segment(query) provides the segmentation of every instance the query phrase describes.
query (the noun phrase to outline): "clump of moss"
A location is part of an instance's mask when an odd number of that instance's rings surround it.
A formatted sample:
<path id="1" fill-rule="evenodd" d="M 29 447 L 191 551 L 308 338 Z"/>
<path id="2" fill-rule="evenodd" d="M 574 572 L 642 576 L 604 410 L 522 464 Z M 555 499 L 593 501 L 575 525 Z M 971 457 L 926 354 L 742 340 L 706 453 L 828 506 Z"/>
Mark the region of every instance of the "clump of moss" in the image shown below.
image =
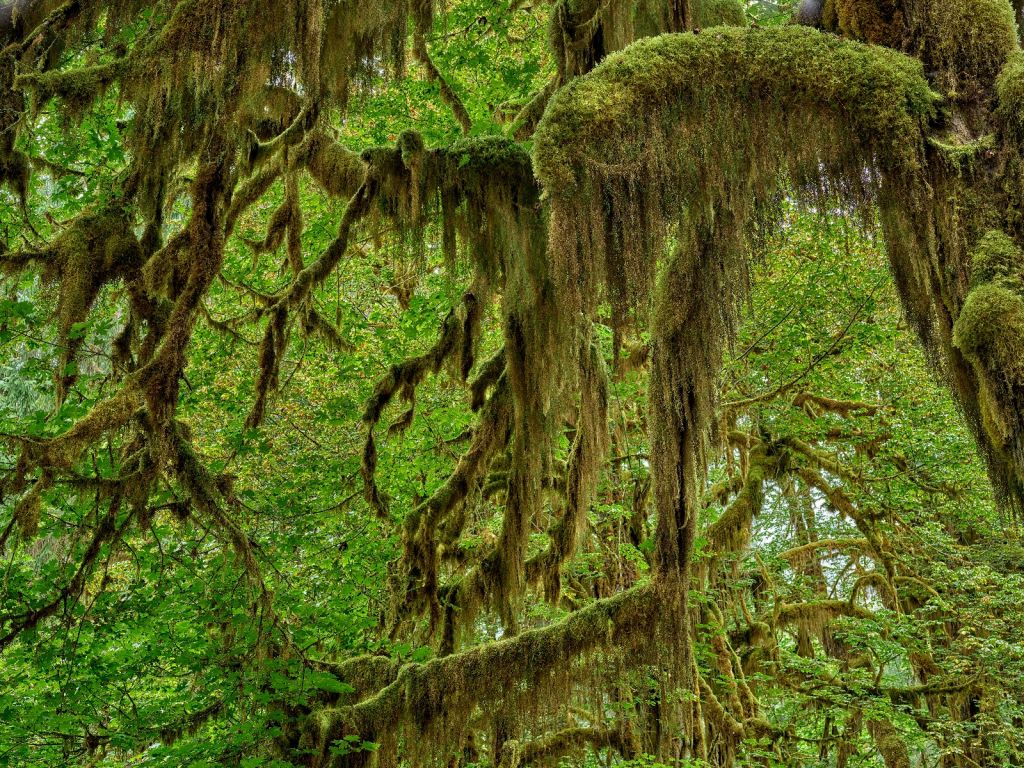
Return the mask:
<path id="1" fill-rule="evenodd" d="M 829 31 L 833 31 L 862 41 L 894 48 L 900 48 L 907 31 L 906 21 L 900 0 L 825 0 L 821 13 L 821 27 Z"/>
<path id="2" fill-rule="evenodd" d="M 770 462 L 765 453 L 764 448 L 759 446 L 752 451 L 743 484 L 736 496 L 715 522 L 710 525 L 704 535 L 708 539 L 710 551 L 715 555 L 722 555 L 743 550 L 749 542 L 753 518 L 760 512 L 763 504 L 763 487 Z"/>
<path id="3" fill-rule="evenodd" d="M 992 98 L 996 78 L 1011 54 L 1018 48 L 1017 29 L 1012 7 L 1004 0 L 904 0 L 908 20 L 910 24 L 908 52 L 921 58 L 927 71 L 936 73 L 935 82 L 953 102 L 967 103 L 986 102 Z"/>
<path id="4" fill-rule="evenodd" d="M 83 342 L 83 334 L 78 331 L 78 324 L 84 322 L 92 305 L 103 286 L 117 279 L 134 279 L 142 265 L 142 250 L 125 212 L 115 207 L 110 209 L 87 213 L 74 220 L 45 250 L 29 254 L 6 254 L 3 260 L 21 269 L 34 261 L 41 265 L 45 282 L 57 284 L 58 290 L 56 311 L 58 338 L 61 348 L 57 373 L 58 399 L 62 401 L 76 377 L 70 365 Z"/>
<path id="5" fill-rule="evenodd" d="M 992 375 L 1005 377 L 1007 381 L 1024 386 L 1024 296 L 997 281 L 977 286 L 970 292 L 954 327 L 954 344 L 967 355 L 984 361 Z"/>
<path id="6" fill-rule="evenodd" d="M 1002 121 L 1006 131 L 1018 141 L 1024 139 L 1024 52 L 1016 51 L 1008 59 L 996 81 L 997 107 L 997 113 Z"/>
<path id="7" fill-rule="evenodd" d="M 993 471 L 997 491 L 1012 503 L 1018 503 L 1024 486 L 1024 435 L 1020 427 L 1020 414 L 1024 405 L 1024 260 L 1020 246 L 1002 231 L 988 231 L 979 241 L 973 252 L 971 287 L 953 327 L 953 344 L 968 361 L 977 380 L 976 402 L 980 425 L 988 439 L 988 458 Z"/>
<path id="8" fill-rule="evenodd" d="M 41 514 L 43 481 L 37 481 L 33 486 L 16 504 L 13 516 L 22 537 L 27 540 L 35 537 L 38 532 Z"/>
<path id="9" fill-rule="evenodd" d="M 757 146 L 754 140 L 761 105 L 782 117 L 795 112 L 801 114 L 800 128 L 771 120 L 771 131 L 795 131 L 785 142 L 772 138 L 773 152 L 783 142 L 782 157 L 807 150 L 820 141 L 830 151 L 851 142 L 857 152 L 887 167 L 917 167 L 920 161 L 922 123 L 933 114 L 936 101 L 919 64 L 895 53 L 846 42 L 803 28 L 791 27 L 769 30 L 716 29 L 713 34 L 669 36 L 640 41 L 626 52 L 613 55 L 590 77 L 572 83 L 555 97 L 538 129 L 533 155 L 538 176 L 550 194 L 562 198 L 580 194 L 584 174 L 639 173 L 646 156 L 635 157 L 635 147 L 620 145 L 630 135 L 663 133 L 696 140 L 713 137 L 742 142 L 745 149 Z M 731 102 L 706 127 L 695 120 L 712 90 L 719 96 L 724 92 L 747 109 L 739 123 Z M 834 141 L 827 128 L 816 137 L 803 120 L 833 116 L 844 121 L 847 142 Z M 679 145 L 678 158 L 696 160 L 695 148 Z M 602 166 L 581 167 L 586 157 L 607 159 Z M 721 173 L 732 168 L 735 161 L 717 154 L 711 161 L 725 160 Z M 643 169 L 651 183 L 662 175 Z"/>
<path id="10" fill-rule="evenodd" d="M 705 28 L 723 25 L 728 26 L 746 26 L 747 22 L 744 4 L 738 0 L 699 0 L 695 3 L 694 16 L 694 24 L 700 28 Z"/>
<path id="11" fill-rule="evenodd" d="M 549 29 L 549 40 L 558 70 L 558 82 L 563 84 L 590 71 L 610 52 L 620 49 L 634 40 L 633 11 L 630 4 L 619 0 L 603 3 L 592 0 L 561 0 L 554 6 Z"/>
<path id="12" fill-rule="evenodd" d="M 1003 0 L 829 0 L 825 0 L 819 14 L 805 14 L 807 22 L 850 38 L 904 51 L 921 60 L 935 85 L 954 104 L 967 107 L 969 112 L 992 99 L 994 79 L 1008 57 L 1017 47 L 1017 35 L 1013 9 Z"/>
<path id="13" fill-rule="evenodd" d="M 867 722 L 867 727 L 878 750 L 888 768 L 911 768 L 912 764 L 909 749 L 902 733 L 895 723 L 888 720 L 872 719 Z"/>
<path id="14" fill-rule="evenodd" d="M 1004 278 L 1022 281 L 1020 286 L 1024 288 L 1024 251 L 1005 233 L 999 230 L 989 230 L 983 235 L 972 254 L 971 281 L 974 286 Z"/>

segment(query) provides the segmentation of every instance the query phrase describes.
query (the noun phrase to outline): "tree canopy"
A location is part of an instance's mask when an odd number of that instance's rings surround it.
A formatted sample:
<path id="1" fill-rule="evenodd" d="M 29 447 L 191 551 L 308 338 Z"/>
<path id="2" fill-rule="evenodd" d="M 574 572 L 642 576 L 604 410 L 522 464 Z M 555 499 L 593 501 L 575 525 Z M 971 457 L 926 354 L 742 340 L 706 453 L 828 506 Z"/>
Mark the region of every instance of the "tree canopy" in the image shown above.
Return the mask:
<path id="1" fill-rule="evenodd" d="M 1024 62 L 1020 41 L 1021 2 L 1002 0 L 160 0 L 12 0 L 0 11 L 0 766 L 239 766 L 523 768 L 527 766 L 957 768 L 1024 764 Z"/>

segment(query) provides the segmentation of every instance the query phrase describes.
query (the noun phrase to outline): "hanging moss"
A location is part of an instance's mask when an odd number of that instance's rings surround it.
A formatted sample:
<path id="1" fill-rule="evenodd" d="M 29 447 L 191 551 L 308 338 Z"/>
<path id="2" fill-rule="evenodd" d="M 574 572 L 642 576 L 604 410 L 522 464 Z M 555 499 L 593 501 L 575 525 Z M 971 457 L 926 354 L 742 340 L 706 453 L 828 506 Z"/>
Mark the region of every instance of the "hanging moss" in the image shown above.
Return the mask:
<path id="1" fill-rule="evenodd" d="M 467 345 L 475 348 L 476 338 L 466 336 L 467 323 L 477 304 L 477 298 L 471 293 L 467 293 L 463 298 L 460 308 L 452 310 L 444 320 L 437 340 L 427 352 L 394 365 L 388 375 L 379 380 L 364 410 L 363 421 L 368 433 L 368 444 L 364 451 L 363 475 L 367 500 L 378 513 L 383 514 L 386 510 L 376 484 L 371 462 L 364 460 L 376 455 L 374 431 L 383 414 L 384 410 L 396 396 L 400 396 L 409 406 L 408 416 L 403 418 L 402 429 L 410 425 L 414 406 L 416 389 L 428 374 L 435 374 Z"/>
<path id="2" fill-rule="evenodd" d="M 534 163 L 553 205 L 549 252 L 558 293 L 555 303 L 567 318 L 592 312 L 602 294 L 610 298 L 620 324 L 633 307 L 643 308 L 654 280 L 654 267 L 671 222 L 679 221 L 679 246 L 665 271 L 653 318 L 652 412 L 655 495 L 666 538 L 662 561 L 676 562 L 688 545 L 675 534 L 692 520 L 704 465 L 703 437 L 711 423 L 715 386 L 723 346 L 737 323 L 735 306 L 745 291 L 746 230 L 762 202 L 786 175 L 812 194 L 841 193 L 860 205 L 866 182 L 865 164 L 897 179 L 913 179 L 922 166 L 922 128 L 935 103 L 918 64 L 896 53 L 843 41 L 804 28 L 742 31 L 722 28 L 700 35 L 671 35 L 638 43 L 563 89 L 552 101 L 535 137 Z"/>
<path id="3" fill-rule="evenodd" d="M 26 15 L 11 31 L 27 64 L 31 61 L 26 50 L 45 43 L 51 53 L 68 40 L 102 40 L 91 49 L 87 62 L 118 56 L 112 60 L 65 68 L 41 62 L 38 70 L 25 66 L 16 84 L 17 91 L 33 91 L 38 104 L 58 97 L 65 113 L 80 116 L 111 86 L 132 110 L 123 130 L 133 163 L 133 192 L 148 201 L 177 164 L 196 158 L 217 119 L 234 127 L 233 139 L 245 145 L 247 129 L 256 127 L 260 157 L 298 142 L 324 102 L 344 106 L 353 82 L 367 82 L 380 72 L 373 63 L 382 49 L 389 48 L 398 75 L 404 68 L 406 22 L 413 10 L 417 29 L 428 30 L 432 13 L 429 5 L 410 1 L 383 5 L 361 1 L 292 0 L 269 9 L 263 0 L 227 1 L 174 0 L 135 38 L 129 51 L 107 43 L 125 26 L 136 23 L 142 6 L 137 0 L 116 0 L 112 3 L 74 2 L 58 4 L 40 17 L 35 13 L 48 3 L 32 3 L 31 23 Z M 301 91 L 303 103 L 289 129 L 268 132 L 266 127 L 296 113 L 296 96 Z M 29 39 L 27 24 L 38 25 L 47 32 Z M 314 165 L 318 171 L 328 161 L 314 152 Z M 270 84 L 293 83 L 290 90 Z"/>
<path id="4" fill-rule="evenodd" d="M 829 623 L 837 618 L 846 616 L 860 618 L 870 618 L 870 612 L 845 600 L 837 600 L 832 599 L 789 604 L 780 604 L 776 607 L 774 617 L 774 626 L 781 627 L 792 625 L 796 625 L 804 629 L 813 636 L 820 636 L 823 630 Z"/>
<path id="5" fill-rule="evenodd" d="M 650 135 L 668 131 L 671 120 L 686 117 L 688 105 L 694 122 L 680 124 L 672 133 L 685 132 L 738 142 L 767 156 L 777 148 L 778 140 L 763 150 L 755 143 L 756 113 L 761 104 L 783 116 L 790 111 L 815 120 L 833 113 L 849 122 L 849 135 L 859 150 L 877 154 L 880 164 L 915 168 L 919 163 L 922 121 L 933 114 L 935 98 L 924 79 L 919 63 L 894 53 L 847 43 L 799 27 L 767 30 L 715 30 L 713 34 L 669 36 L 638 42 L 626 53 L 614 55 L 591 77 L 572 83 L 555 98 L 539 128 L 533 155 L 540 180 L 552 196 L 569 197 L 581 191 L 582 171 L 578 164 L 585 157 L 605 157 L 607 172 L 615 172 L 618 159 L 633 152 L 632 145 L 614 150 L 617 141 L 639 130 L 641 121 L 650 123 Z M 711 124 L 696 121 L 703 96 L 715 91 L 748 107 L 741 124 L 731 126 L 714 122 L 739 113 L 723 108 L 721 117 L 710 115 Z M 829 133 L 816 137 L 805 127 L 783 151 L 783 155 L 809 151 L 808 140 L 836 149 Z M 773 131 L 792 130 L 784 124 L 771 126 Z M 725 162 L 720 173 L 727 173 L 733 164 Z M 683 150 L 679 159 L 694 158 Z"/>
<path id="6" fill-rule="evenodd" d="M 918 63 L 902 55 L 799 28 L 736 30 L 722 27 L 694 35 L 668 35 L 635 44 L 566 86 L 553 98 L 535 136 L 533 161 L 552 207 L 548 254 L 561 326 L 557 355 L 579 362 L 573 339 L 602 301 L 610 301 L 616 327 L 647 321 L 652 340 L 649 419 L 655 508 L 657 584 L 663 599 L 657 632 L 665 638 L 666 666 L 684 686 L 696 684 L 688 624 L 692 560 L 701 490 L 709 457 L 707 439 L 714 417 L 717 377 L 748 286 L 747 265 L 754 223 L 766 217 L 773 196 L 782 186 L 814 201 L 834 196 L 863 211 L 884 184 L 899 188 L 909 201 L 923 201 L 924 131 L 936 102 Z M 676 714 L 691 734 L 699 717 L 694 707 L 681 706 Z M 664 252 L 670 235 L 675 243 L 666 259 Z"/>
<path id="7" fill-rule="evenodd" d="M 314 130 L 307 138 L 303 149 L 302 162 L 315 181 L 331 196 L 348 198 L 353 194 L 362 182 L 365 174 L 365 167 L 357 153 L 349 151 L 322 130 Z"/>
<path id="8" fill-rule="evenodd" d="M 38 532 L 40 521 L 42 501 L 42 492 L 45 488 L 47 483 L 42 479 L 34 483 L 32 488 L 16 503 L 13 514 L 13 518 L 23 539 L 30 540 L 35 537 Z"/>
<path id="9" fill-rule="evenodd" d="M 53 98 L 59 99 L 63 104 L 65 110 L 64 114 L 77 118 L 83 116 L 85 112 L 127 69 L 128 61 L 118 61 L 110 63 L 83 67 L 76 69 L 27 74 L 20 77 L 14 83 L 15 87 L 29 89 L 34 92 L 37 104 L 40 108 Z"/>
<path id="10" fill-rule="evenodd" d="M 237 187 L 232 195 L 231 204 L 225 218 L 225 233 L 228 237 L 233 233 L 241 215 L 265 195 L 284 171 L 284 165 L 280 158 L 277 162 L 269 164 Z"/>
<path id="11" fill-rule="evenodd" d="M 528 630 L 517 636 L 421 664 L 406 664 L 392 683 L 353 706 L 321 710 L 310 722 L 302 745 L 325 757 L 331 744 L 351 733 L 365 740 L 383 741 L 404 732 L 413 755 L 429 755 L 431 746 L 441 751 L 454 740 L 477 707 L 483 707 L 487 716 L 495 711 L 489 705 L 499 705 L 507 711 L 541 711 L 550 694 L 565 685 L 566 666 L 604 648 L 637 654 L 646 646 L 653 594 L 649 589 L 637 588 L 593 604 L 548 627 Z M 370 755 L 359 753 L 317 763 L 348 768 L 366 765 Z"/>
<path id="12" fill-rule="evenodd" d="M 763 502 L 763 485 L 765 481 L 768 462 L 762 447 L 752 452 L 748 469 L 742 487 L 734 499 L 715 522 L 710 525 L 705 533 L 711 554 L 719 555 L 742 551 L 749 542 L 753 518 L 760 512 Z"/>
<path id="13" fill-rule="evenodd" d="M 1024 400 L 1024 261 L 1020 247 L 1001 231 L 990 231 L 983 236 L 974 250 L 972 262 L 972 289 L 968 294 L 953 328 L 953 343 L 970 362 L 978 381 L 981 424 L 989 440 L 997 466 L 1005 466 L 1001 490 L 1013 501 L 1024 487 L 1024 441 L 1019 424 L 1019 413 Z"/>
<path id="14" fill-rule="evenodd" d="M 26 203 L 31 170 L 28 158 L 23 152 L 12 150 L 5 154 L 0 151 L 0 184 L 5 184 L 16 194 L 23 205 Z"/>
<path id="15" fill-rule="evenodd" d="M 873 719 L 867 722 L 868 729 L 883 760 L 886 768 L 911 768 L 912 763 L 907 744 L 900 729 L 891 720 Z"/>
<path id="16" fill-rule="evenodd" d="M 83 323 L 103 286 L 117 279 L 133 280 L 142 266 L 142 250 L 124 210 L 113 208 L 84 214 L 72 222 L 46 250 L 26 255 L 5 254 L 0 260 L 7 264 L 22 268 L 33 262 L 42 264 L 44 281 L 56 283 L 58 292 L 56 312 L 58 337 L 61 349 L 57 373 L 58 399 L 62 401 L 76 377 L 71 365 L 84 340 L 79 324 Z"/>

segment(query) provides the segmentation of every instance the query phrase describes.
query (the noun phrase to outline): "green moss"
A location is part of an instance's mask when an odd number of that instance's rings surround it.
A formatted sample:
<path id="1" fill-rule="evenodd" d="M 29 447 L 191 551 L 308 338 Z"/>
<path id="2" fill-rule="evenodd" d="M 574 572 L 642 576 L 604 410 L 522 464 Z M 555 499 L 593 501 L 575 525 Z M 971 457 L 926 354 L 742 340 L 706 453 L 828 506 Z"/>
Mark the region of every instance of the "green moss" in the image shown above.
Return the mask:
<path id="1" fill-rule="evenodd" d="M 41 493 L 46 483 L 40 480 L 21 498 L 15 506 L 13 517 L 23 538 L 29 540 L 35 537 L 38 532 L 41 514 Z"/>
<path id="2" fill-rule="evenodd" d="M 53 98 L 60 99 L 71 116 L 79 117 L 126 70 L 126 61 L 119 61 L 67 70 L 58 70 L 21 76 L 15 82 L 15 87 L 32 89 L 35 93 L 37 103 L 40 107 Z"/>
<path id="3" fill-rule="evenodd" d="M 980 159 L 984 159 L 987 154 L 995 150 L 996 144 L 995 135 L 988 133 L 974 140 L 962 141 L 960 136 L 950 135 L 944 137 L 936 136 L 929 136 L 928 141 L 929 145 L 937 149 L 950 167 L 961 172 L 968 172 L 976 169 Z"/>
<path id="4" fill-rule="evenodd" d="M 1017 34 L 1012 7 L 1003 0 L 826 0 L 822 12 L 821 28 L 858 40 L 905 51 L 921 59 L 936 86 L 953 102 L 976 103 L 990 99 L 993 80 L 1007 58 L 1017 47 Z"/>
<path id="5" fill-rule="evenodd" d="M 1024 139 L 1024 52 L 1016 51 L 1008 59 L 996 81 L 997 107 L 997 114 L 1003 122 L 1005 130 L 1019 140 Z"/>
<path id="6" fill-rule="evenodd" d="M 610 169 L 636 151 L 634 139 L 623 143 L 627 137 L 665 132 L 693 139 L 691 145 L 742 144 L 745 152 L 759 148 L 752 140 L 758 122 L 767 120 L 772 131 L 794 133 L 770 142 L 765 152 L 779 151 L 779 143 L 787 145 L 786 154 L 833 136 L 814 137 L 808 121 L 820 117 L 841 118 L 851 143 L 866 157 L 876 156 L 882 166 L 916 167 L 920 163 L 921 126 L 934 112 L 936 97 L 928 86 L 919 63 L 896 53 L 845 41 L 800 26 L 770 29 L 718 29 L 703 35 L 667 35 L 638 42 L 623 52 L 611 56 L 589 76 L 572 82 L 553 99 L 535 137 L 534 158 L 538 176 L 549 194 L 569 197 L 579 193 L 584 158 L 602 158 Z M 719 103 L 713 114 L 703 109 L 713 100 Z M 800 115 L 791 123 L 787 116 Z M 686 163 L 685 155 L 675 162 Z"/>
<path id="7" fill-rule="evenodd" d="M 867 166 L 905 189 L 904 195 L 926 194 L 915 179 L 923 166 L 923 131 L 936 103 L 918 62 L 892 51 L 844 40 L 800 26 L 766 29 L 716 28 L 701 34 L 664 35 L 639 42 L 612 56 L 588 75 L 574 81 L 555 95 L 534 137 L 534 170 L 552 201 L 549 256 L 560 295 L 555 303 L 569 315 L 588 312 L 604 297 L 611 301 L 616 324 L 647 302 L 669 226 L 716 230 L 717 262 L 729 262 L 737 281 L 727 289 L 742 294 L 746 231 L 751 221 L 787 179 L 808 197 L 842 193 L 854 207 L 869 199 L 877 176 L 864 173 Z M 687 243 L 681 263 L 691 263 L 709 243 Z M 666 302 L 667 311 L 689 304 L 686 285 L 679 285 L 680 302 Z M 725 314 L 708 322 L 718 331 L 729 325 Z"/>
<path id="8" fill-rule="evenodd" d="M 717 26 L 746 26 L 747 22 L 744 4 L 738 0 L 697 0 L 694 15 L 696 27 L 705 28 Z"/>
<path id="9" fill-rule="evenodd" d="M 982 362 L 985 368 L 1020 384 L 1024 384 L 1024 297 L 1000 281 L 980 284 L 970 292 L 954 327 L 954 344 L 968 357 Z M 993 269 L 997 257 L 993 256 L 987 267 Z"/>
<path id="10" fill-rule="evenodd" d="M 379 214 L 392 220 L 413 244 L 414 251 L 422 250 L 422 239 L 430 216 L 439 212 L 442 223 L 444 252 L 452 264 L 457 258 L 457 236 L 461 235 L 476 269 L 492 284 L 512 266 L 510 255 L 541 250 L 538 240 L 540 219 L 536 214 L 538 192 L 529 156 L 521 146 L 507 138 L 494 136 L 463 139 L 443 148 L 427 149 L 418 133 L 409 131 L 402 134 L 395 147 L 376 147 L 363 150 L 362 159 L 375 186 L 376 206 Z"/>
<path id="11" fill-rule="evenodd" d="M 84 214 L 74 221 L 52 244 L 52 258 L 47 264 L 44 277 L 59 282 L 57 310 L 58 331 L 62 349 L 60 364 L 62 371 L 75 356 L 84 341 L 79 337 L 72 338 L 71 331 L 75 325 L 85 320 L 92 305 L 104 284 L 133 275 L 142 265 L 142 250 L 124 210 L 111 209 Z M 74 374 L 58 374 L 58 398 L 62 399 L 74 379 Z"/>
<path id="12" fill-rule="evenodd" d="M 972 254 L 971 281 L 975 286 L 1001 278 L 1019 279 L 1024 278 L 1024 251 L 1006 234 L 998 230 L 990 230 L 984 234 Z"/>
<path id="13" fill-rule="evenodd" d="M 906 30 L 905 17 L 899 0 L 827 0 L 822 15 L 822 27 L 827 30 L 836 32 L 861 41 L 895 48 L 899 47 Z"/>
<path id="14" fill-rule="evenodd" d="M 953 101 L 987 100 L 991 97 L 995 80 L 1008 58 L 1018 47 L 1017 30 L 1012 8 L 1006 0 L 945 0 L 941 2 L 905 1 L 911 26 L 911 52 L 920 56 L 927 70 L 936 72 L 935 81 Z"/>
<path id="15" fill-rule="evenodd" d="M 709 526 L 704 534 L 708 541 L 710 552 L 714 555 L 724 555 L 741 551 L 749 542 L 753 518 L 760 512 L 763 504 L 763 487 L 766 477 L 767 459 L 763 448 L 756 448 L 750 458 L 750 465 L 742 487 L 737 495 L 716 521 Z"/>
<path id="16" fill-rule="evenodd" d="M 29 161 L 25 154 L 17 150 L 13 150 L 6 154 L 0 153 L 0 184 L 6 184 L 18 197 L 21 202 L 25 205 L 31 171 Z"/>

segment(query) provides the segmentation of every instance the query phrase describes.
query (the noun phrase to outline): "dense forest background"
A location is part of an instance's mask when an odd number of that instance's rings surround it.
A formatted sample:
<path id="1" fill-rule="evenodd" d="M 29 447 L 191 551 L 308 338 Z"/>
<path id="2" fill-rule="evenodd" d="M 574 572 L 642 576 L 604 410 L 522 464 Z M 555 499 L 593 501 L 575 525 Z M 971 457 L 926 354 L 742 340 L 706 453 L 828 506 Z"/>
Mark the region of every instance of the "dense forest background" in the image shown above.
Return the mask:
<path id="1" fill-rule="evenodd" d="M 642 0 L 152 0 L 14 0 L 0 10 L 0 766 L 701 766 L 948 768 L 1024 765 L 1024 202 L 1024 57 L 1008 0 Z"/>

